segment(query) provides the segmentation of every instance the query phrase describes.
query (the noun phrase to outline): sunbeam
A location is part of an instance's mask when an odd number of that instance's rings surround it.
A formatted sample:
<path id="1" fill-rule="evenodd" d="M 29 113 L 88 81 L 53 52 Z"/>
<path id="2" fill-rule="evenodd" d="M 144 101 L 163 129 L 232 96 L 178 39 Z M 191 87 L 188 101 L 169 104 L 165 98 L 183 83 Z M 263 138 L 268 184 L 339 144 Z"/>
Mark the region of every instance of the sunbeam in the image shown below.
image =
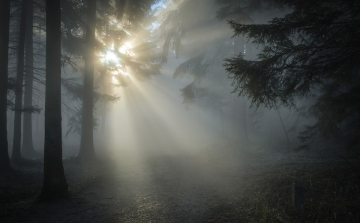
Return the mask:
<path id="1" fill-rule="evenodd" d="M 312 1 L 242 0 L 0 0 L 0 222 L 251 222 L 360 222 L 359 158 L 360 138 L 360 65 L 360 0 Z"/>

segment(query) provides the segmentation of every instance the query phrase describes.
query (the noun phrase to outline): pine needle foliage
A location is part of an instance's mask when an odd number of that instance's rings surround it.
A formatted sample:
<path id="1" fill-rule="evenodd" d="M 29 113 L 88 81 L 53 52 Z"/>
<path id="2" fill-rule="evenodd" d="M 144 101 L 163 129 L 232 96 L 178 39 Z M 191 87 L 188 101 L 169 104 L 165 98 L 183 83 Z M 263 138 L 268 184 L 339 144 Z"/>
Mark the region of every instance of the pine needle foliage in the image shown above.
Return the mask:
<path id="1" fill-rule="evenodd" d="M 190 75 L 194 77 L 194 82 L 196 83 L 200 83 L 202 78 L 206 75 L 209 65 L 205 60 L 205 54 L 201 54 L 201 55 L 191 58 L 178 66 L 175 71 L 173 75 L 175 79 L 179 78 L 183 78 L 187 75 Z"/>
<path id="2" fill-rule="evenodd" d="M 303 140 L 308 140 L 320 133 L 327 135 L 337 134 L 345 137 L 350 140 L 359 138 L 360 120 L 360 65 L 359 61 L 360 51 L 360 2 L 355 0 L 321 0 L 317 1 L 303 0 L 290 1 L 286 0 L 273 0 L 274 3 L 288 8 L 291 12 L 280 18 L 274 18 L 267 24 L 253 24 L 249 25 L 237 23 L 233 20 L 229 22 L 234 31 L 236 36 L 246 36 L 253 39 L 253 43 L 264 44 L 264 49 L 258 56 L 258 60 L 254 61 L 245 60 L 242 54 L 226 60 L 225 67 L 233 83 L 234 91 L 240 95 L 249 97 L 256 106 L 263 104 L 267 107 L 274 108 L 280 105 L 292 107 L 296 99 L 312 96 L 317 96 L 317 100 L 309 111 L 318 119 L 314 126 L 310 126 L 299 138 Z"/>

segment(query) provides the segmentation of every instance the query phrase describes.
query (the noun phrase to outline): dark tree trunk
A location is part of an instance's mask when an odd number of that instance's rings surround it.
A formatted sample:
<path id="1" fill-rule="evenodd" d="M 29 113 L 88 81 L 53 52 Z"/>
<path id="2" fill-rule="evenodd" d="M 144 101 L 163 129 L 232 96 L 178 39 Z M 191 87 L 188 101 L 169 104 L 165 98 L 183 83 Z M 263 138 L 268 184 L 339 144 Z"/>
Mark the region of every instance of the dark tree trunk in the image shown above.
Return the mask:
<path id="1" fill-rule="evenodd" d="M 28 108 L 32 106 L 33 84 L 33 0 L 28 0 L 28 5 L 26 29 L 25 50 L 25 82 L 24 103 L 24 108 Z M 24 113 L 23 130 L 23 136 L 22 153 L 26 156 L 31 158 L 37 156 L 37 152 L 33 149 L 32 126 L 32 114 L 29 112 Z"/>
<path id="2" fill-rule="evenodd" d="M 8 129 L 7 127 L 8 133 L 8 149 L 12 148 L 12 144 L 9 142 L 12 141 L 13 137 L 13 128 L 14 130 L 13 122 L 11 121 L 7 121 Z M 14 111 L 10 110 L 8 110 L 7 115 L 8 119 L 6 120 L 13 120 L 14 118 Z M 9 153 L 11 152 L 10 150 Z"/>
<path id="3" fill-rule="evenodd" d="M 240 101 L 240 109 L 239 114 L 242 109 L 242 111 L 243 111 L 241 116 L 239 115 L 239 124 L 242 125 L 242 133 L 239 134 L 243 134 L 242 135 L 241 139 L 246 142 L 250 141 L 249 140 L 248 138 L 247 119 L 247 109 L 246 100 L 245 98 L 241 98 Z M 245 41 L 244 37 L 240 36 L 239 38 L 235 38 L 234 41 L 234 53 L 235 55 L 247 53 L 249 52 L 245 52 Z"/>
<path id="4" fill-rule="evenodd" d="M 8 71 L 8 55 L 9 33 L 10 7 L 10 0 L 1 0 L 0 3 L 0 172 L 7 172 L 11 171 L 9 159 L 8 149 L 7 130 L 7 93 Z"/>
<path id="5" fill-rule="evenodd" d="M 25 34 L 26 21 L 27 7 L 27 0 L 22 0 L 21 13 L 20 26 L 19 43 L 17 55 L 17 73 L 16 78 L 15 101 L 15 106 L 14 127 L 13 142 L 12 159 L 14 162 L 18 162 L 22 159 L 21 154 L 21 122 L 22 116 L 21 118 L 22 112 L 21 113 L 22 105 L 22 90 L 24 71 L 24 56 Z"/>
<path id="6" fill-rule="evenodd" d="M 243 114 L 241 118 L 243 120 L 241 121 L 243 124 L 243 129 L 244 133 L 242 134 L 244 134 L 243 138 L 247 143 L 249 140 L 248 136 L 247 119 L 247 107 L 246 100 L 247 99 L 243 98 L 241 103 L 243 108 Z"/>
<path id="7" fill-rule="evenodd" d="M 244 54 L 245 46 L 244 48 L 245 42 L 245 41 L 244 37 L 240 36 L 234 39 L 234 54 L 236 55 L 240 54 Z"/>
<path id="8" fill-rule="evenodd" d="M 62 137 L 61 114 L 61 33 L 61 21 L 60 0 L 46 0 L 46 30 L 47 34 L 46 41 L 46 82 L 45 105 L 45 134 L 44 157 L 44 178 L 42 190 L 40 196 L 40 200 L 50 200 L 67 197 L 68 195 L 68 186 L 65 177 L 62 160 Z"/>
<path id="9" fill-rule="evenodd" d="M 255 57 L 252 47 L 252 42 L 251 44 L 252 40 L 250 39 L 247 40 L 246 49 L 246 60 L 252 60 L 256 59 L 253 57 Z"/>
<path id="10" fill-rule="evenodd" d="M 86 49 L 85 62 L 84 85 L 84 95 L 83 102 L 82 121 L 81 144 L 79 154 L 79 158 L 84 161 L 88 161 L 92 160 L 95 156 L 93 140 L 93 109 L 94 105 L 93 98 L 94 69 L 95 43 L 95 34 L 96 12 L 96 0 L 87 0 L 87 15 L 86 38 Z"/>
<path id="11" fill-rule="evenodd" d="M 288 134 L 287 132 L 281 116 L 279 110 L 277 110 L 278 115 L 280 119 L 282 127 L 286 137 L 287 141 L 289 145 L 288 151 L 289 150 L 291 149 L 291 143 L 289 139 Z"/>

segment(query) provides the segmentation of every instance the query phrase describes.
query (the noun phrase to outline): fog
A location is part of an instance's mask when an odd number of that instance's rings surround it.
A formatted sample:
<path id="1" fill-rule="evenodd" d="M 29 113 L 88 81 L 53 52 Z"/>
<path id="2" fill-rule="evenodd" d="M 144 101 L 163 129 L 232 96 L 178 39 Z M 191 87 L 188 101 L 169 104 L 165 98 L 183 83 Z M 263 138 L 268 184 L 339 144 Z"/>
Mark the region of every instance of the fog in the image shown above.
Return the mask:
<path id="1" fill-rule="evenodd" d="M 358 157 L 358 111 L 349 103 L 356 100 L 357 94 L 350 93 L 358 84 L 358 67 L 354 67 L 348 80 L 338 84 L 342 72 L 328 69 L 331 64 L 321 67 L 334 53 L 320 54 L 310 51 L 330 39 L 331 34 L 318 35 L 310 27 L 308 31 L 302 26 L 309 10 L 299 3 L 286 3 L 279 5 L 277 1 L 167 0 L 111 1 L 61 1 L 61 58 L 61 76 L 51 82 L 61 88 L 61 125 L 51 126 L 45 121 L 56 116 L 54 108 L 49 108 L 47 116 L 44 109 L 56 98 L 49 98 L 50 87 L 46 79 L 52 77 L 46 64 L 52 54 L 45 55 L 52 40 L 47 39 L 45 4 L 38 0 L 29 1 L 34 7 L 27 18 L 34 17 L 26 36 L 19 27 L 25 26 L 21 9 L 25 7 L 23 3 L 11 2 L 10 15 L 6 124 L 7 128 L 7 146 L 10 172 L 0 176 L 2 190 L 0 207 L 10 214 L 0 214 L 0 222 L 38 222 L 42 217 L 38 209 L 42 208 L 45 221 L 64 222 L 274 222 L 322 222 L 333 221 L 356 222 L 359 218 L 359 205 L 354 203 L 352 193 L 359 197 L 357 165 Z M 48 205 L 36 206 L 35 202 L 53 200 L 53 195 L 57 201 Z M 18 62 L 21 45 L 25 55 L 24 63 Z M 61 132 L 61 139 L 54 136 L 53 128 Z M 18 83 L 19 75 L 26 79 L 23 83 Z M 31 113 L 31 122 L 24 117 Z M 316 55 L 321 62 L 312 61 Z M 306 45 L 309 52 L 301 52 Z M 45 183 L 49 175 L 52 183 Z M 348 203 L 351 210 L 343 209 Z"/>
<path id="2" fill-rule="evenodd" d="M 156 45 L 155 53 L 161 53 L 164 42 L 164 34 L 159 30 L 166 19 L 166 13 L 179 9 L 182 13 L 187 12 L 181 26 L 186 32 L 181 40 L 181 50 L 171 49 L 167 56 L 169 60 L 161 65 L 160 73 L 144 81 L 130 74 L 127 78 L 131 81 L 125 86 L 109 86 L 113 84 L 102 86 L 95 82 L 95 91 L 108 93 L 119 98 L 117 102 L 110 102 L 105 105 L 106 109 L 104 121 L 102 119 L 104 103 L 95 102 L 94 119 L 96 124 L 94 129 L 95 149 L 100 154 L 105 152 L 118 153 L 134 151 L 138 153 L 179 153 L 196 152 L 200 154 L 205 150 L 214 147 L 231 145 L 240 149 L 249 146 L 272 147 L 276 146 L 285 147 L 289 146 L 286 137 L 279 115 L 283 116 L 285 128 L 290 129 L 299 118 L 294 110 L 279 108 L 280 113 L 263 107 L 257 108 L 251 105 L 249 98 L 232 93 L 233 87 L 223 66 L 223 60 L 237 54 L 238 50 L 235 45 L 237 37 L 233 38 L 233 31 L 225 19 L 221 21 L 214 16 L 221 5 L 206 3 L 202 0 L 198 3 L 203 9 L 199 12 L 189 8 L 191 4 L 185 1 L 177 4 L 170 1 L 162 1 L 152 7 L 155 17 L 152 23 L 152 40 Z M 45 36 L 40 30 L 35 36 L 38 41 L 34 45 L 36 51 L 35 66 L 38 77 L 35 76 L 33 103 L 41 109 L 40 114 L 32 114 L 33 125 L 32 125 L 34 148 L 38 153 L 43 154 L 44 130 L 44 89 L 42 77 L 44 57 L 43 47 L 40 43 Z M 74 99 L 71 92 L 63 87 L 62 108 L 63 154 L 64 158 L 74 157 L 78 154 L 80 145 L 80 134 L 74 130 L 70 120 L 76 116 L 76 110 L 81 109 L 81 100 Z M 83 73 L 84 64 L 80 57 L 75 56 L 63 67 L 62 74 L 64 79 L 75 80 L 75 84 L 80 84 Z M 202 63 L 208 66 L 201 73 L 191 72 L 179 74 L 175 77 L 176 70 L 183 63 L 199 54 L 203 54 Z M 276 9 L 257 12 L 252 16 L 252 23 L 265 23 L 275 16 L 282 16 L 286 9 Z M 244 56 L 248 59 L 255 59 L 258 52 L 262 49 L 261 45 L 252 44 L 249 38 L 241 41 Z M 195 96 L 188 101 L 181 91 L 195 80 L 198 88 Z M 12 122 L 15 112 L 8 110 L 8 129 L 9 153 L 11 155 L 13 127 Z M 311 124 L 311 120 L 302 120 L 302 125 L 294 133 L 290 133 L 292 147 L 298 145 L 296 136 L 306 124 Z M 10 61 L 10 74 L 15 74 L 16 64 L 15 56 L 11 56 Z M 134 48 L 141 37 L 140 31 L 132 41 Z M 67 55 L 67 49 L 63 48 L 63 54 Z M 95 75 L 101 75 L 99 71 L 95 71 Z"/>
<path id="3" fill-rule="evenodd" d="M 118 97 L 117 101 L 106 102 L 96 99 L 94 105 L 94 147 L 97 155 L 121 160 L 141 166 L 153 159 L 173 159 L 186 160 L 188 156 L 196 159 L 189 163 L 201 174 L 203 170 L 209 174 L 216 169 L 204 165 L 198 159 L 222 164 L 218 166 L 236 166 L 246 159 L 244 151 L 269 150 L 280 152 L 288 151 L 300 145 L 296 137 L 306 124 L 311 124 L 313 120 L 300 117 L 296 110 L 281 107 L 277 110 L 254 106 L 248 97 L 240 96 L 235 92 L 230 78 L 223 65 L 225 60 L 241 52 L 247 60 L 256 60 L 257 54 L 263 49 L 262 45 L 252 43 L 252 39 L 233 37 L 234 33 L 226 20 L 216 18 L 216 13 L 222 6 L 201 1 L 197 3 L 203 9 L 199 12 L 190 1 L 175 3 L 168 1 L 163 1 L 152 7 L 155 16 L 151 25 L 150 34 L 143 30 L 134 31 L 126 40 L 110 38 L 110 43 L 97 32 L 97 37 L 108 51 L 96 54 L 100 58 L 96 62 L 94 92 Z M 71 159 L 78 156 L 80 147 L 81 129 L 81 121 L 82 99 L 64 85 L 62 89 L 62 111 L 63 159 Z M 166 63 L 161 64 L 160 72 L 143 79 L 133 68 L 127 68 L 127 74 L 120 77 L 112 69 L 123 61 L 113 49 L 120 45 L 119 52 L 139 58 L 150 53 L 139 50 L 142 40 L 147 38 L 155 47 L 153 57 L 165 53 Z M 32 115 L 33 146 L 40 158 L 43 154 L 44 136 L 44 95 L 45 89 L 41 80 L 41 69 L 39 69 L 40 76 L 36 79 L 33 103 L 42 109 L 40 113 Z M 62 77 L 75 86 L 82 86 L 84 63 L 80 56 L 69 54 L 65 41 L 62 53 L 70 58 L 63 66 Z M 168 52 L 164 52 L 167 30 L 173 30 L 172 25 L 177 26 L 177 20 L 167 22 L 166 14 L 179 10 L 181 23 L 179 28 L 185 33 L 180 39 L 173 39 Z M 255 12 L 250 23 L 262 24 L 277 16 L 282 16 L 286 10 L 276 8 L 262 12 Z M 14 111 L 8 110 L 8 129 L 9 153 L 11 155 Z M 35 43 L 35 48 L 39 53 L 35 58 L 35 66 L 41 68 L 45 59 L 42 45 Z M 110 81 L 106 82 L 100 66 L 110 66 Z M 110 27 L 117 27 L 120 22 L 111 16 Z M 194 63 L 188 61 L 200 57 L 200 68 Z M 212 175 L 212 181 L 224 181 L 220 176 Z M 40 32 L 35 37 L 41 41 L 45 36 Z M 10 69 L 16 69 L 15 59 L 9 59 L 13 62 Z M 179 165 L 175 168 L 182 168 L 186 166 Z"/>

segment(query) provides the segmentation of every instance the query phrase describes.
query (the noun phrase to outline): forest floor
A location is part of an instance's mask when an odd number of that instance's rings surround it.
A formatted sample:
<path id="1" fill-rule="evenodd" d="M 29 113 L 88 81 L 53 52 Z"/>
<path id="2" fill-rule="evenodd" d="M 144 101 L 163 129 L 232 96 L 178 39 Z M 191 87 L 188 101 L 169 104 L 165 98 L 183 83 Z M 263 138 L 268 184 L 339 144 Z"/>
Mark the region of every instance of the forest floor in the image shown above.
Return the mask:
<path id="1" fill-rule="evenodd" d="M 0 222 L 360 222 L 360 198 L 359 157 L 345 157 L 336 155 L 324 157 L 309 156 L 305 154 L 285 154 L 266 151 L 240 150 L 235 147 L 198 153 L 173 153 L 153 155 L 151 152 L 141 155 L 135 153 L 124 156 L 116 155 L 101 158 L 92 168 L 79 165 L 73 160 L 64 160 L 65 173 L 71 194 L 69 199 L 45 203 L 35 202 L 42 185 L 42 161 L 15 167 L 15 174 L 0 177 Z M 291 199 L 294 179 L 306 189 L 305 206 L 303 210 L 294 210 Z"/>

